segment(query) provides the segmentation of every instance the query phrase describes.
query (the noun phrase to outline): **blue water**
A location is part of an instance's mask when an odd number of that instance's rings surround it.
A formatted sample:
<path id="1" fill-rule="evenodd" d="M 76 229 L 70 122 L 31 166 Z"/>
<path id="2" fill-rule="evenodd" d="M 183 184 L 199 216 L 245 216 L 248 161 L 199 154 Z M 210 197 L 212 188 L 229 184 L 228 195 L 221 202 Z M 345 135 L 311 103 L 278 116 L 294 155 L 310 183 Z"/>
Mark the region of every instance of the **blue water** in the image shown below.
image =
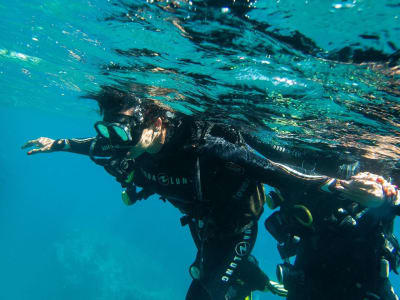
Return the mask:
<path id="1" fill-rule="evenodd" d="M 86 157 L 62 153 L 29 157 L 19 148 L 25 141 L 41 136 L 58 137 L 86 137 L 94 135 L 93 122 L 99 118 L 94 103 L 79 97 L 104 85 L 117 85 L 134 90 L 140 96 L 158 99 L 186 113 L 203 115 L 245 127 L 264 139 L 319 149 L 339 149 L 380 164 L 382 172 L 391 174 L 400 158 L 399 69 L 400 5 L 398 1 L 309 1 L 287 0 L 249 2 L 213 1 L 178 1 L 180 7 L 164 1 L 37 1 L 12 2 L 0 0 L 0 115 L 3 128 L 0 156 L 0 299 L 21 300 L 65 299 L 150 300 L 183 299 L 190 281 L 187 269 L 194 259 L 195 250 L 187 228 L 180 227 L 178 211 L 156 198 L 126 208 L 121 201 L 119 185 Z M 255 252 L 262 266 L 273 279 L 276 264 L 280 261 L 274 242 L 261 226 Z M 278 299 L 273 295 L 257 293 L 255 300 Z M 393 286 L 400 287 L 400 278 L 392 275 Z"/>

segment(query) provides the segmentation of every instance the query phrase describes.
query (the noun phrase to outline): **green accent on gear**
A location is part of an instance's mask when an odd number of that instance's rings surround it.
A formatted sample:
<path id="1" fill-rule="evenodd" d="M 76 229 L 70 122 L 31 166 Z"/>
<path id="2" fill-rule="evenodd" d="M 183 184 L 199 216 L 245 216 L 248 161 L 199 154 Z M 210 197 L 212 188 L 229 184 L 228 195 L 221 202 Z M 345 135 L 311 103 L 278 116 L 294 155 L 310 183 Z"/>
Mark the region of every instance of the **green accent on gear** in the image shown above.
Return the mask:
<path id="1" fill-rule="evenodd" d="M 134 171 L 133 171 L 126 177 L 128 178 L 124 181 L 127 183 L 133 182 L 132 181 L 134 177 Z"/>
<path id="2" fill-rule="evenodd" d="M 267 195 L 266 196 L 266 200 L 267 206 L 271 209 L 275 209 L 277 207 L 271 196 Z"/>
<path id="3" fill-rule="evenodd" d="M 266 197 L 266 202 L 267 204 L 270 209 L 274 209 L 279 206 L 284 202 L 284 198 L 283 197 L 278 189 L 274 189 L 274 190 L 269 193 L 270 194 L 265 195 Z M 275 196 L 272 195 L 273 192 Z"/>
<path id="4" fill-rule="evenodd" d="M 252 295 L 252 291 L 249 296 L 246 296 L 244 300 L 252 300 L 253 299 Z"/>
<path id="5" fill-rule="evenodd" d="M 292 207 L 300 212 L 303 212 L 305 215 L 306 219 L 302 218 L 298 213 L 295 213 L 295 219 L 301 224 L 306 227 L 310 227 L 311 226 L 313 222 L 313 218 L 311 213 L 308 208 L 303 205 L 295 205 Z"/>
<path id="6" fill-rule="evenodd" d="M 125 191 L 123 191 L 121 195 L 122 199 L 122 201 L 123 201 L 125 205 L 129 206 L 133 204 L 133 203 L 130 198 L 127 192 Z"/>

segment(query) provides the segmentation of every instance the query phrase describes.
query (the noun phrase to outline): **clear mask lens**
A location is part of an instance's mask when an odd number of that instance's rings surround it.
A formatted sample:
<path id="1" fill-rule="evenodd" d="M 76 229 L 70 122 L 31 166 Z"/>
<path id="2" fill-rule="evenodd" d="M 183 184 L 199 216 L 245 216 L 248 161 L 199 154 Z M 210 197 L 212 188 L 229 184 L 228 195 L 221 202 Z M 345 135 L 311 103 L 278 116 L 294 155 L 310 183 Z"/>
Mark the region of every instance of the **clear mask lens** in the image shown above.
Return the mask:
<path id="1" fill-rule="evenodd" d="M 98 130 L 100 134 L 106 138 L 110 138 L 110 134 L 108 129 L 107 126 L 106 126 L 102 124 L 98 124 L 97 127 Z"/>
<path id="2" fill-rule="evenodd" d="M 117 126 L 114 126 L 112 127 L 116 134 L 120 137 L 122 141 L 127 142 L 129 139 L 129 137 L 125 129 L 122 128 Z"/>

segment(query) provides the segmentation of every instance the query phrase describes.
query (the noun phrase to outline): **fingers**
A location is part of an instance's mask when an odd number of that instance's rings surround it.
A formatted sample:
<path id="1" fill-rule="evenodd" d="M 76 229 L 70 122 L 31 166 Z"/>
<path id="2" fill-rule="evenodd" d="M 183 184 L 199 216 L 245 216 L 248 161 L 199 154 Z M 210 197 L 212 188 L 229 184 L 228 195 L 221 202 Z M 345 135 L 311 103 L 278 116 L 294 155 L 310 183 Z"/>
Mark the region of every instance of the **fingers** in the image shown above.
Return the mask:
<path id="1" fill-rule="evenodd" d="M 389 197 L 397 196 L 398 192 L 397 187 L 393 185 L 388 185 L 390 186 L 383 186 L 383 190 L 386 196 Z"/>
<path id="2" fill-rule="evenodd" d="M 30 150 L 27 154 L 30 155 L 39 153 L 43 153 L 52 152 L 52 148 L 51 150 L 52 144 L 48 144 L 48 145 L 35 149 Z"/>
<path id="3" fill-rule="evenodd" d="M 372 173 L 366 172 L 362 172 L 355 175 L 350 178 L 353 180 L 370 181 L 377 182 L 377 183 L 383 185 L 381 186 L 390 185 L 390 183 L 383 178 L 384 177 Z"/>
<path id="4" fill-rule="evenodd" d="M 34 140 L 30 140 L 24 144 L 21 148 L 21 149 L 25 149 L 33 146 L 38 145 L 38 140 L 40 139 L 36 139 Z"/>
<path id="5" fill-rule="evenodd" d="M 343 189 L 348 191 L 351 192 L 356 192 L 360 191 L 361 192 L 373 194 L 378 196 L 383 194 L 382 187 L 381 185 L 375 182 L 371 181 L 355 181 L 355 180 L 348 183 L 342 183 Z"/>
<path id="6" fill-rule="evenodd" d="M 342 180 L 334 187 L 343 194 L 347 196 L 347 195 L 357 197 L 357 198 L 361 196 L 366 196 L 383 197 L 383 193 L 381 185 L 374 181 L 369 181 L 357 179 L 353 179 L 349 181 Z"/>
<path id="7" fill-rule="evenodd" d="M 31 155 L 43 152 L 47 152 L 40 148 L 36 149 L 33 149 L 27 152 L 27 155 Z"/>
<path id="8" fill-rule="evenodd" d="M 351 200 L 356 201 L 362 204 L 370 207 L 374 207 L 379 206 L 385 203 L 391 199 L 397 198 L 398 194 L 397 186 L 393 185 L 382 177 L 368 172 L 362 172 L 354 176 L 348 181 L 340 180 L 340 185 L 337 189 L 341 192 L 343 197 Z"/>
<path id="9" fill-rule="evenodd" d="M 381 183 L 385 182 L 384 178 L 381 176 L 368 172 L 361 172 L 351 177 L 351 179 L 356 180 L 374 181 L 380 183 Z"/>
<path id="10" fill-rule="evenodd" d="M 393 185 L 382 177 L 383 176 L 373 175 L 375 174 L 370 174 L 370 177 L 367 178 L 371 180 L 371 181 L 375 181 L 378 185 L 379 184 L 382 189 L 385 196 L 391 198 L 389 197 L 397 196 L 398 190 L 397 191 L 397 186 Z"/>
<path id="11" fill-rule="evenodd" d="M 27 152 L 28 155 L 30 155 L 38 153 L 51 152 L 52 145 L 54 144 L 55 140 L 45 137 L 40 137 L 40 138 L 32 140 L 30 140 L 24 144 L 21 148 L 24 149 L 31 147 L 36 147 L 36 149 L 33 149 Z"/>

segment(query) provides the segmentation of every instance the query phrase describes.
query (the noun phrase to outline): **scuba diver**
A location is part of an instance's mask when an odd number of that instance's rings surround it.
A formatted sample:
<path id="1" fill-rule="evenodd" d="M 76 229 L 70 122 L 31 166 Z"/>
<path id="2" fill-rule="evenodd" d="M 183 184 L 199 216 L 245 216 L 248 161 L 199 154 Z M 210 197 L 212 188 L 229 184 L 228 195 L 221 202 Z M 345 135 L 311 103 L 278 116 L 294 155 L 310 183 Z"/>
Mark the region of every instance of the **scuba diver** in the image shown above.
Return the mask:
<path id="1" fill-rule="evenodd" d="M 334 300 L 338 299 L 359 300 L 399 300 L 388 278 L 391 270 L 398 274 L 400 264 L 400 246 L 393 232 L 395 217 L 400 215 L 400 200 L 398 194 L 392 194 L 384 200 L 360 202 L 344 199 L 339 196 L 337 200 L 332 199 L 332 195 L 310 192 L 306 194 L 293 193 L 287 190 L 274 190 L 269 193 L 267 202 L 272 209 L 280 208 L 265 220 L 265 228 L 278 241 L 278 250 L 284 263 L 277 265 L 277 279 L 288 291 L 287 300 L 315 300 L 319 299 Z M 382 177 L 367 173 L 354 174 L 360 166 L 360 161 L 348 161 L 336 169 L 337 174 L 350 179 L 354 183 L 363 181 L 366 177 L 382 185 L 380 190 L 378 185 L 375 193 L 384 193 L 393 185 Z M 320 156 L 324 155 L 297 151 L 296 155 L 286 154 L 285 164 L 291 156 L 290 163 L 300 164 L 306 156 Z M 270 153 L 283 158 L 276 150 L 267 145 L 259 145 L 259 151 Z M 289 261 L 292 256 L 296 256 L 293 264 Z M 321 165 L 317 168 L 326 168 Z M 331 160 L 326 164 L 332 164 Z"/>
<path id="2" fill-rule="evenodd" d="M 283 164 L 277 163 L 259 155 L 249 147 L 240 131 L 228 125 L 209 122 L 181 114 L 156 101 L 139 99 L 132 92 L 125 92 L 114 87 L 104 87 L 99 94 L 87 96 L 98 102 L 103 120 L 95 123 L 96 137 L 81 139 L 53 139 L 42 137 L 28 142 L 21 148 L 36 147 L 27 153 L 28 155 L 58 151 L 64 151 L 87 155 L 119 181 L 124 189 L 122 195 L 123 201 L 129 205 L 155 194 L 180 210 L 184 216 L 180 219 L 183 225 L 188 225 L 198 251 L 194 262 L 189 269 L 192 281 L 186 296 L 186 300 L 237 300 L 250 299 L 252 290 L 269 291 L 285 297 L 287 292 L 281 285 L 271 281 L 259 267 L 257 261 L 251 254 L 258 230 L 257 225 L 266 200 L 263 183 L 282 190 L 298 194 L 311 193 L 318 195 L 339 195 L 362 203 L 366 201 L 379 202 L 397 195 L 397 187 L 387 184 L 384 194 L 376 191 L 382 191 L 382 184 L 376 181 L 373 174 L 368 174 L 360 181 L 342 181 L 326 176 L 304 174 Z"/>

